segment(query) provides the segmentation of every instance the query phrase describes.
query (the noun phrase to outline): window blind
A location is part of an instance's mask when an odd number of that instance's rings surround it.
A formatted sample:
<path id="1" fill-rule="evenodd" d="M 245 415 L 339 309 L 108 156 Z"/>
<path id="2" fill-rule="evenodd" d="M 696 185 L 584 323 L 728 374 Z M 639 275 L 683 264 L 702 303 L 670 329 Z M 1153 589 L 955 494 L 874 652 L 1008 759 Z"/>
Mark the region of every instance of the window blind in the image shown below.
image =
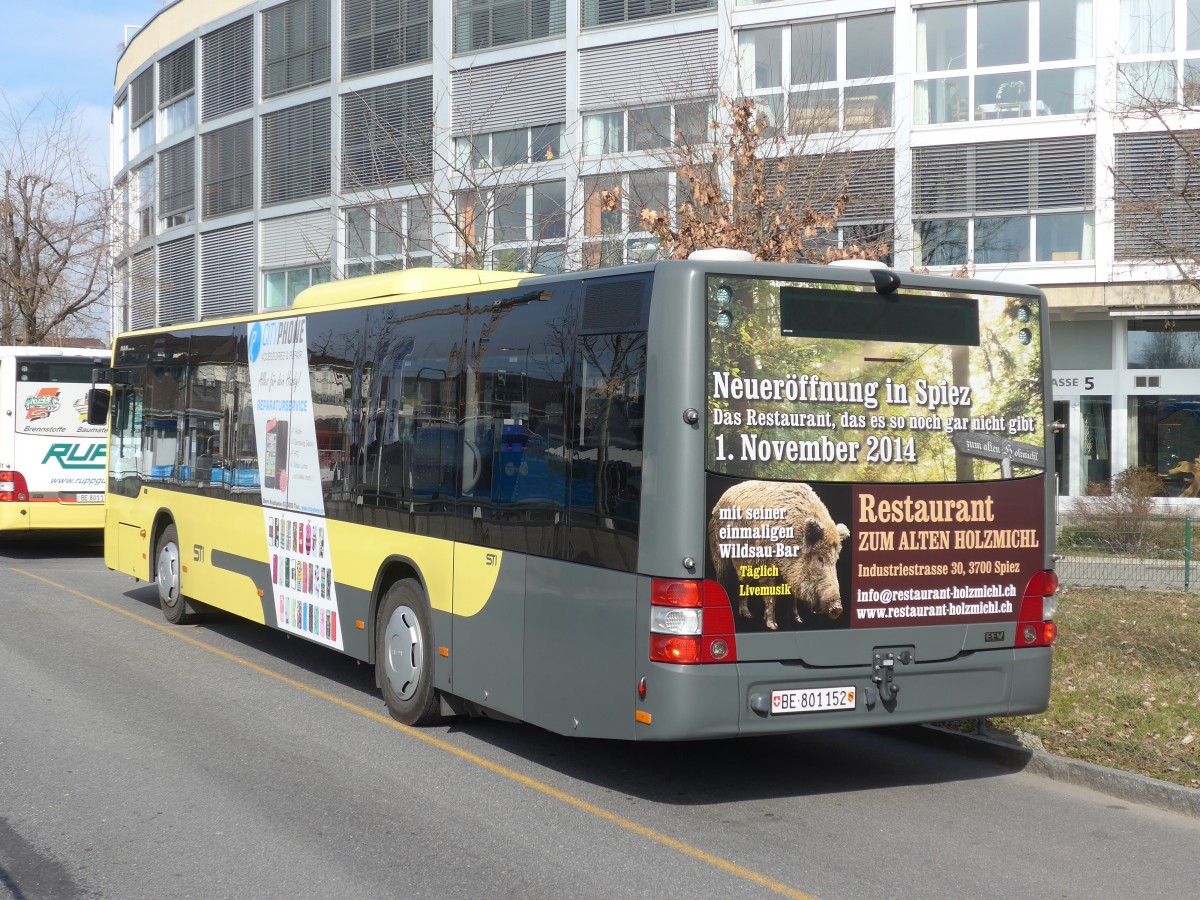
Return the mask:
<path id="1" fill-rule="evenodd" d="M 422 78 L 348 94 L 343 97 L 343 188 L 354 189 L 406 182 L 426 177 L 432 172 L 432 78 Z"/>
<path id="2" fill-rule="evenodd" d="M 263 14 L 264 62 L 263 93 L 265 97 L 271 97 L 330 80 L 330 13 L 329 0 L 293 0 L 287 3 L 265 10 Z"/>
<path id="3" fill-rule="evenodd" d="M 263 149 L 262 154 L 263 204 L 270 204 L 329 194 L 331 185 L 331 108 L 329 98 L 262 116 Z"/>
<path id="4" fill-rule="evenodd" d="M 342 13 L 342 71 L 346 77 L 390 68 L 431 59 L 430 31 L 432 22 L 430 0 L 343 0 Z"/>
<path id="5" fill-rule="evenodd" d="M 189 139 L 160 153 L 159 197 L 159 215 L 166 217 L 192 209 L 195 205 L 195 158 L 194 139 Z"/>
<path id="6" fill-rule="evenodd" d="M 919 148 L 913 150 L 913 216 L 918 218 L 985 213 L 1028 213 L 1066 207 L 1095 208 L 1094 137 L 1085 135 L 1037 140 Z"/>
<path id="7" fill-rule="evenodd" d="M 248 16 L 202 37 L 202 82 L 201 117 L 206 120 L 250 107 L 253 103 L 253 19 Z"/>
<path id="8" fill-rule="evenodd" d="M 159 325 L 194 321 L 196 317 L 195 299 L 196 295 L 195 236 L 188 237 L 161 244 L 159 250 Z"/>
<path id="9" fill-rule="evenodd" d="M 195 85 L 194 43 L 189 43 L 159 60 L 159 106 L 165 107 L 178 100 L 193 93 Z"/>
<path id="10" fill-rule="evenodd" d="M 254 156 L 252 121 L 246 120 L 206 134 L 202 141 L 203 201 L 203 216 L 207 218 L 252 208 L 253 203 L 253 178 Z"/>
<path id="11" fill-rule="evenodd" d="M 207 319 L 255 311 L 255 298 L 256 274 L 254 252 L 254 227 L 252 222 L 201 234 L 201 293 L 200 297 L 201 317 Z"/>

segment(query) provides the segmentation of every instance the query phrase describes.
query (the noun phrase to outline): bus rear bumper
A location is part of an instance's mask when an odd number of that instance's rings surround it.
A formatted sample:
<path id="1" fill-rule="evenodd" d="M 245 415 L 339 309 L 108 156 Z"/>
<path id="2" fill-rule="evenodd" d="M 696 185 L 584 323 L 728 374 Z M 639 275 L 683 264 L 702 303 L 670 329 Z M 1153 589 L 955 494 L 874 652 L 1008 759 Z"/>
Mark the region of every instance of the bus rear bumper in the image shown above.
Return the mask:
<path id="1" fill-rule="evenodd" d="M 104 503 L 82 503 L 47 500 L 27 503 L 0 503 L 0 533 L 14 534 L 45 531 L 81 531 L 102 529 L 104 524 Z"/>
<path id="2" fill-rule="evenodd" d="M 776 662 L 760 662 L 699 666 L 656 665 L 647 675 L 647 697 L 639 703 L 637 740 L 669 740 L 760 735 L 847 728 L 871 728 L 982 717 L 1031 714 L 1044 711 L 1049 703 L 1051 651 L 1049 647 L 978 652 L 949 660 L 896 666 L 892 681 L 897 692 L 886 700 L 873 680 L 871 665 L 817 669 Z M 825 691 L 840 691 L 839 699 L 849 708 L 832 710 L 818 708 L 792 712 L 772 712 L 772 700 L 778 695 L 795 703 L 796 692 L 812 691 L 821 703 Z M 853 707 L 846 703 L 845 690 L 853 691 Z"/>

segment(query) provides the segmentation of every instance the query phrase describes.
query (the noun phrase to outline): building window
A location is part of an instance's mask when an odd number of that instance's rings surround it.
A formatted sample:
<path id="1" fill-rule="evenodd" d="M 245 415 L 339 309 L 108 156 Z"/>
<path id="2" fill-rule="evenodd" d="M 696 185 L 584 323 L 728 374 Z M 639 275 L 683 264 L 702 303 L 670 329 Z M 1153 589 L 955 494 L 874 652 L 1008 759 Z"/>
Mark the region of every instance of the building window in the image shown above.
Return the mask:
<path id="1" fill-rule="evenodd" d="M 467 268 L 488 267 L 495 269 L 543 272 L 561 272 L 565 263 L 566 209 L 565 182 L 560 180 L 526 184 L 514 183 L 483 189 L 474 188 L 456 193 L 456 216 L 457 264 Z"/>
<path id="2" fill-rule="evenodd" d="M 454 53 L 466 53 L 519 42 L 541 39 L 564 34 L 565 27 L 565 0 L 455 0 L 453 9 L 454 21 Z"/>
<path id="3" fill-rule="evenodd" d="M 432 170 L 432 78 L 422 78 L 348 94 L 343 97 L 343 188 L 353 190 L 414 181 L 428 176 Z"/>
<path id="4" fill-rule="evenodd" d="M 431 0 L 391 0 L 385 3 L 378 0 L 343 0 L 342 15 L 343 47 L 342 70 L 345 77 L 384 70 L 431 59 Z"/>
<path id="5" fill-rule="evenodd" d="M 1039 59 L 1044 62 L 1051 61 L 1065 61 L 1090 58 L 1094 55 L 1093 42 L 1093 0 L 1057 0 L 1050 2 L 1043 1 L 1039 5 Z"/>
<path id="6" fill-rule="evenodd" d="M 271 271 L 264 273 L 264 309 L 276 309 L 290 307 L 301 292 L 312 285 L 328 282 L 331 278 L 328 266 L 317 265 Z"/>
<path id="7" fill-rule="evenodd" d="M 894 95 L 893 16 L 889 13 L 740 31 L 738 37 L 741 90 L 755 100 L 760 115 L 765 118 L 773 134 L 785 129 L 793 134 L 800 134 L 891 127 Z"/>
<path id="8" fill-rule="evenodd" d="M 455 166 L 461 172 L 489 168 L 501 168 L 533 162 L 551 161 L 562 156 L 562 149 L 564 124 L 559 122 L 525 128 L 512 129 L 457 137 L 455 141 Z"/>
<path id="9" fill-rule="evenodd" d="M 1112 401 L 1110 396 L 1083 396 L 1079 398 L 1082 430 L 1080 445 L 1081 479 L 1085 494 L 1107 493 L 1112 476 L 1111 463 L 1111 441 Z M 1065 494 L 1066 484 L 1060 492 Z"/>
<path id="10" fill-rule="evenodd" d="M 1174 25 L 1173 0 L 1119 0 L 1119 31 L 1120 51 L 1122 55 L 1136 55 L 1168 52 L 1174 50 Z"/>
<path id="11" fill-rule="evenodd" d="M 150 66 L 133 79 L 130 88 L 130 132 L 131 140 L 130 154 L 133 158 L 154 145 L 154 115 L 155 107 L 154 84 L 154 67 Z"/>
<path id="12" fill-rule="evenodd" d="M 623 110 L 589 113 L 583 116 L 583 152 L 585 156 L 602 156 L 625 152 L 664 150 L 673 145 L 694 146 L 707 140 L 709 126 L 713 119 L 713 103 L 707 99 L 678 104 L 639 107 Z"/>
<path id="13" fill-rule="evenodd" d="M 159 61 L 159 107 L 162 113 L 163 138 L 195 125 L 196 111 L 194 43 L 189 43 Z"/>
<path id="14" fill-rule="evenodd" d="M 624 151 L 624 113 L 620 111 L 585 115 L 583 119 L 584 145 L 584 156 L 608 155 Z"/>
<path id="15" fill-rule="evenodd" d="M 1116 139 L 1115 192 L 1115 259 L 1122 261 L 1145 262 L 1195 257 L 1200 251 L 1200 231 L 1195 226 L 1195 158 L 1200 149 L 1200 130 L 1178 130 L 1177 131 L 1118 135 Z"/>
<path id="16" fill-rule="evenodd" d="M 651 3 L 644 0 L 581 0 L 581 17 L 583 28 L 616 24 L 648 18 L 710 10 L 717 7 L 717 0 L 655 0 Z"/>
<path id="17" fill-rule="evenodd" d="M 203 135 L 202 147 L 203 161 L 203 216 L 209 218 L 252 208 L 254 157 L 252 121 L 247 120 Z"/>
<path id="18" fill-rule="evenodd" d="M 189 139 L 160 153 L 159 210 L 164 226 L 168 228 L 193 221 L 195 216 L 195 154 L 194 139 Z"/>
<path id="19" fill-rule="evenodd" d="M 1072 137 L 1040 140 L 917 148 L 913 152 L 913 213 L 918 265 L 1008 264 L 1018 262 L 1085 260 L 1093 259 L 1094 205 L 1094 137 Z"/>
<path id="20" fill-rule="evenodd" d="M 645 171 L 592 177 L 584 180 L 584 267 L 592 268 L 650 261 L 660 257 L 660 244 L 645 228 L 642 217 L 643 209 L 674 218 L 670 198 L 674 175 L 667 171 Z"/>
<path id="21" fill-rule="evenodd" d="M 263 147 L 262 152 L 262 203 L 268 204 L 328 195 L 331 185 L 330 130 L 330 100 L 325 99 L 262 116 Z"/>
<path id="22" fill-rule="evenodd" d="M 133 171 L 130 184 L 130 239 L 134 243 L 154 235 L 155 231 L 155 172 L 153 160 L 149 160 Z"/>
<path id="23" fill-rule="evenodd" d="M 1200 368 L 1200 318 L 1137 318 L 1128 322 L 1127 339 L 1128 369 L 1191 369 Z"/>
<path id="24" fill-rule="evenodd" d="M 205 121 L 229 113 L 250 108 L 253 102 L 253 18 L 248 16 L 202 37 L 202 117 Z"/>
<path id="25" fill-rule="evenodd" d="M 1177 497 L 1190 482 L 1179 473 L 1172 477 L 1172 471 L 1184 462 L 1193 463 L 1200 455 L 1200 396 L 1137 396 L 1136 405 L 1130 404 L 1129 434 L 1136 435 L 1136 458 L 1133 465 L 1148 468 L 1164 478 L 1168 494 Z"/>
<path id="26" fill-rule="evenodd" d="M 346 278 L 433 264 L 430 228 L 431 212 L 428 196 L 411 199 L 351 208 L 346 211 Z"/>
<path id="27" fill-rule="evenodd" d="M 114 159 L 114 168 L 119 171 L 125 168 L 129 161 L 129 105 L 127 92 L 121 96 L 115 104 L 114 119 L 115 146 L 113 151 Z"/>
<path id="28" fill-rule="evenodd" d="M 263 97 L 271 97 L 330 81 L 330 17 L 329 0 L 291 0 L 291 2 L 265 10 L 263 14 L 264 55 Z"/>
<path id="29" fill-rule="evenodd" d="M 914 81 L 914 124 L 921 125 L 1086 113 L 1094 107 L 1095 65 L 1073 66 L 1071 62 L 1092 60 L 1092 0 L 1066 0 L 1033 4 L 1023 0 L 925 8 L 916 10 L 916 69 L 919 77 Z M 1038 42 L 1031 41 L 1036 15 Z"/>

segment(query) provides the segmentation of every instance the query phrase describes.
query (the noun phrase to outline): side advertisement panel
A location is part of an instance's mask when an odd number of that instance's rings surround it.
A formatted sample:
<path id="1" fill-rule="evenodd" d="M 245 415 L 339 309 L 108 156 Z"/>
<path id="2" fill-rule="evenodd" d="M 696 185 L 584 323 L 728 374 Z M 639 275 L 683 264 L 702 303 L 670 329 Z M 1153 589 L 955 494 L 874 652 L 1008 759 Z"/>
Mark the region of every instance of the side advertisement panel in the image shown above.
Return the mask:
<path id="1" fill-rule="evenodd" d="M 722 584 L 732 600 L 739 631 L 884 627 L 1016 620 L 1025 585 L 1043 563 L 1045 468 L 1042 351 L 1038 297 L 921 291 L 882 295 L 867 286 L 711 277 L 707 297 L 709 329 L 707 424 L 708 575 Z"/>
<path id="2" fill-rule="evenodd" d="M 748 480 L 736 482 L 709 476 L 709 566 L 706 576 L 720 582 L 733 603 L 737 631 L 811 630 L 1016 621 L 1022 592 L 1032 574 L 1042 568 L 1043 548 L 1040 524 L 1044 499 L 1043 476 L 1011 482 L 946 485 L 856 485 Z"/>
<path id="3" fill-rule="evenodd" d="M 343 650 L 343 640 L 327 530 L 308 360 L 305 318 L 296 317 L 249 323 L 247 327 L 249 366 L 266 538 L 275 613 L 280 629 Z"/>

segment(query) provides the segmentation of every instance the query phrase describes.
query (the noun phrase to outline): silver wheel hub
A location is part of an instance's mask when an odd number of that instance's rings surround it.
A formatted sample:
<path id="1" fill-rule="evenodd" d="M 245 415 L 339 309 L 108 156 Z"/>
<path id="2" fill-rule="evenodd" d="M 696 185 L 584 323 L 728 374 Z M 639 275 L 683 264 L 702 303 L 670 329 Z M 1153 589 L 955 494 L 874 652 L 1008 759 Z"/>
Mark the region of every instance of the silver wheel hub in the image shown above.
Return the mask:
<path id="1" fill-rule="evenodd" d="M 423 661 L 423 638 L 416 612 L 408 606 L 400 606 L 394 611 L 386 624 L 384 634 L 384 665 L 387 678 L 391 688 L 400 699 L 409 700 L 414 696 L 420 683 Z"/>
<path id="2" fill-rule="evenodd" d="M 179 554 L 178 547 L 173 543 L 167 543 L 159 551 L 157 562 L 157 575 L 156 579 L 160 601 L 167 607 L 174 608 L 180 599 Z"/>

